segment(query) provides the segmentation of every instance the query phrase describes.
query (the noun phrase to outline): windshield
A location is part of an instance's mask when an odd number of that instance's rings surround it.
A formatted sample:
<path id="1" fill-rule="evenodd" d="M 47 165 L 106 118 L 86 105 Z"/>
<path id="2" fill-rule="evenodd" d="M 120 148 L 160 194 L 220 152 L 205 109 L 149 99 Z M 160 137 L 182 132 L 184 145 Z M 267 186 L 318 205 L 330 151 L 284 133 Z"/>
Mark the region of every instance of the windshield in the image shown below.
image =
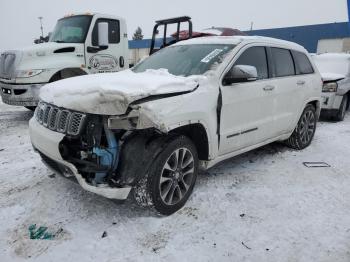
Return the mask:
<path id="1" fill-rule="evenodd" d="M 91 22 L 92 16 L 83 15 L 81 16 L 75 16 L 63 18 L 58 21 L 55 27 L 49 42 L 68 43 L 84 43 L 86 38 L 87 33 Z"/>
<path id="2" fill-rule="evenodd" d="M 179 76 L 199 75 L 204 73 L 221 63 L 229 51 L 233 49 L 236 45 L 218 44 L 195 44 L 191 45 L 183 45 L 171 46 L 160 50 L 148 58 L 136 65 L 133 69 L 134 73 L 143 72 L 148 69 L 167 69 L 171 74 Z"/>

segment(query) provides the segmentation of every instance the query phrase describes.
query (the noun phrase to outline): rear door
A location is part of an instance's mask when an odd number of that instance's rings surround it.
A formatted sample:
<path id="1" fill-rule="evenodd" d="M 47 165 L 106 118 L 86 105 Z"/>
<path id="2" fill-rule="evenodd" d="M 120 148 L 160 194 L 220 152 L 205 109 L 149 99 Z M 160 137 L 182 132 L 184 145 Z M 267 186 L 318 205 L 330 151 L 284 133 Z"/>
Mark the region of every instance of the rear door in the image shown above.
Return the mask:
<path id="1" fill-rule="evenodd" d="M 273 77 L 272 84 L 275 88 L 275 92 L 274 117 L 275 133 L 272 135 L 277 136 L 287 133 L 293 129 L 295 124 L 295 118 L 297 114 L 302 106 L 304 100 L 302 95 L 304 94 L 302 89 L 305 82 L 303 78 L 296 75 L 296 68 L 291 50 L 277 47 L 269 47 L 269 56 L 271 63 L 273 66 Z"/>
<path id="2" fill-rule="evenodd" d="M 257 81 L 252 81 L 240 83 L 236 83 L 229 85 L 221 85 L 222 99 L 222 103 L 220 127 L 220 143 L 219 154 L 223 155 L 263 141 L 271 137 L 271 128 L 273 128 L 274 91 L 269 78 L 269 73 L 266 49 L 264 46 L 250 46 L 241 51 L 237 56 L 238 58 L 232 63 L 231 68 L 236 65 L 248 65 L 257 67 L 258 77 Z"/>
<path id="3" fill-rule="evenodd" d="M 91 35 L 91 37 L 86 41 L 87 45 L 85 46 L 86 62 L 87 67 L 90 73 L 116 72 L 124 68 L 123 60 L 121 64 L 120 57 L 124 51 L 123 47 L 121 43 L 120 26 L 120 21 L 115 19 L 99 18 L 95 20 Z M 108 39 L 109 41 L 108 48 L 104 50 L 94 51 L 91 47 L 98 49 L 98 22 L 108 22 Z"/>

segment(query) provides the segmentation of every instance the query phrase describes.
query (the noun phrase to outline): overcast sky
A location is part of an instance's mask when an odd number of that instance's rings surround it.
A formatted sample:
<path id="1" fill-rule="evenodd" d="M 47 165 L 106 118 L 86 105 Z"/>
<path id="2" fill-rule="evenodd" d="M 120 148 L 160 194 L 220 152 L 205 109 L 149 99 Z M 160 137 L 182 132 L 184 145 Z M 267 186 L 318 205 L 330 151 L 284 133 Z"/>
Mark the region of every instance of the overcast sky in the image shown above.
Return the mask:
<path id="1" fill-rule="evenodd" d="M 12 49 L 18 47 L 30 45 L 36 37 L 40 36 L 40 30 L 38 16 L 44 16 L 44 33 L 51 32 L 57 20 L 68 13 L 81 12 L 95 12 L 113 14 L 126 18 L 128 27 L 129 40 L 138 25 L 142 27 L 145 37 L 149 37 L 155 20 L 163 18 L 186 15 L 191 16 L 194 24 L 194 29 L 201 29 L 213 26 L 220 26 L 236 28 L 243 30 L 248 30 L 252 21 L 254 22 L 254 29 L 258 29 L 336 22 L 343 22 L 348 20 L 346 0 L 217 0 L 123 0 L 87 0 L 83 1 L 77 0 L 0 0 L 0 50 Z"/>

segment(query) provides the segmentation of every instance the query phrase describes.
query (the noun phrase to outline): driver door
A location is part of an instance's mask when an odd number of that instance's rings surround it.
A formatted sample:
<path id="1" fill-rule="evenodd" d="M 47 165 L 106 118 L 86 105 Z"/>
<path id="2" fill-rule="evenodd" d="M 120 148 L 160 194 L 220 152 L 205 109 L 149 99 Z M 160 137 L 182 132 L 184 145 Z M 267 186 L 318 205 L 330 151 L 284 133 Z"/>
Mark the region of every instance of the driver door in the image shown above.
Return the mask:
<path id="1" fill-rule="evenodd" d="M 228 85 L 221 85 L 222 99 L 222 104 L 220 128 L 220 143 L 219 154 L 222 155 L 250 146 L 260 143 L 270 138 L 272 133 L 274 118 L 274 88 L 269 78 L 270 73 L 268 68 L 267 49 L 263 46 L 251 46 L 246 48 L 238 54 L 238 58 L 231 66 L 231 68 L 236 65 L 248 65 L 256 67 L 258 75 L 258 79 L 254 81 L 250 81 L 235 83 Z"/>
<path id="2" fill-rule="evenodd" d="M 128 59 L 121 56 L 124 51 L 123 47 L 121 43 L 120 24 L 119 20 L 104 18 L 98 18 L 95 22 L 94 26 L 90 35 L 91 37 L 87 39 L 85 48 L 86 60 L 86 66 L 88 69 L 90 74 L 93 73 L 116 72 L 122 70 L 126 61 L 121 60 Z M 107 21 L 108 25 L 108 48 L 104 50 L 99 50 L 98 45 L 98 23 Z"/>

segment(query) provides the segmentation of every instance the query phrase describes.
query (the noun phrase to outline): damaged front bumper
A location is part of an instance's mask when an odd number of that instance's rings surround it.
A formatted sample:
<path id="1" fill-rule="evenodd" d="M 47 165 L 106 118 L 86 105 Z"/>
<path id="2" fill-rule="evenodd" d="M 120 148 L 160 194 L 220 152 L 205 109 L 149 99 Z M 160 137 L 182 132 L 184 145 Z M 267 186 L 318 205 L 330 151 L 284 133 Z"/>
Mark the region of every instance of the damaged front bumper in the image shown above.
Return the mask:
<path id="1" fill-rule="evenodd" d="M 338 110 L 340 107 L 343 97 L 343 95 L 340 95 L 334 92 L 329 92 L 327 93 L 323 92 L 322 95 L 322 104 L 321 106 L 322 110 Z"/>
<path id="2" fill-rule="evenodd" d="M 41 154 L 44 164 L 50 168 L 54 173 L 62 175 L 68 178 L 75 178 L 82 188 L 90 192 L 112 199 L 125 200 L 128 196 L 131 190 L 131 187 L 111 187 L 105 184 L 97 186 L 87 183 L 74 165 L 64 160 L 61 155 L 59 151 L 59 143 L 61 142 L 65 135 L 61 133 L 55 132 L 46 128 L 38 123 L 33 117 L 29 122 L 29 126 L 31 141 L 35 149 Z"/>
<path id="3" fill-rule="evenodd" d="M 39 95 L 40 89 L 44 84 L 14 84 L 10 83 L 0 82 L 0 89 L 2 100 L 5 103 L 10 105 L 21 106 L 36 106 L 38 103 L 39 99 Z"/>

